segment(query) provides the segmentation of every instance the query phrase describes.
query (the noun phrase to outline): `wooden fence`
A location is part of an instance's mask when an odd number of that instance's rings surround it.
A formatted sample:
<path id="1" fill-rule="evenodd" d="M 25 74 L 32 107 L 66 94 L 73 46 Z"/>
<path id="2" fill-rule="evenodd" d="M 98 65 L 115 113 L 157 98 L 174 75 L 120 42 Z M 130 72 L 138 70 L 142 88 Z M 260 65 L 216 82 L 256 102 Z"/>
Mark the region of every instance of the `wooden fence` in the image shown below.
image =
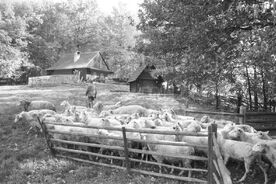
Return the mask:
<path id="1" fill-rule="evenodd" d="M 50 86 L 64 84 L 74 84 L 79 83 L 79 76 L 77 75 L 48 75 L 48 76 L 30 77 L 29 77 L 28 81 L 28 85 L 31 86 Z"/>
<path id="2" fill-rule="evenodd" d="M 151 129 L 135 129 L 108 127 L 86 126 L 71 124 L 72 125 L 47 122 L 41 122 L 39 121 L 45 136 L 47 144 L 53 156 L 69 159 L 76 161 L 125 170 L 129 173 L 133 172 L 152 176 L 196 183 L 223 184 L 223 183 L 232 184 L 230 175 L 223 163 L 218 146 L 216 136 L 216 125 L 209 126 L 208 132 L 193 133 L 170 131 L 163 131 Z M 199 156 L 189 155 L 173 155 L 147 150 L 130 147 L 130 142 L 155 145 L 187 146 L 198 147 L 208 149 L 208 158 Z M 179 136 L 183 135 L 208 137 L 208 146 L 204 145 L 195 145 L 183 142 L 171 141 L 153 141 L 129 138 L 127 135 L 128 132 L 134 132 L 142 134 L 153 134 L 174 135 Z M 199 162 L 205 162 L 208 164 L 208 168 L 196 168 L 180 167 L 152 161 L 143 160 L 143 157 L 131 156 L 136 154 L 145 155 L 152 155 L 182 159 L 190 159 Z M 87 129 L 103 129 L 111 131 L 120 131 L 122 136 L 107 136 L 86 134 L 82 132 L 62 131 L 57 131 L 50 128 L 54 126 L 75 127 Z M 177 170 L 180 172 L 188 171 L 192 172 L 194 177 L 187 177 L 176 175 L 171 172 L 170 174 L 162 172 L 162 168 L 169 168 L 174 171 Z M 107 155 L 99 152 L 98 149 L 103 150 L 115 150 L 119 152 L 121 156 Z M 52 134 L 66 135 L 72 137 L 70 140 L 54 139 Z M 103 144 L 104 140 L 111 140 L 117 142 L 115 145 Z M 93 140 L 100 140 L 92 143 L 86 140 L 89 138 L 93 138 Z M 103 158 L 101 162 L 97 161 L 99 157 Z M 149 170 L 149 166 L 153 166 L 156 168 Z M 198 175 L 206 176 L 202 178 L 197 178 Z M 73 139 L 74 136 L 78 136 L 78 139 Z M 157 165 L 159 168 L 159 172 L 156 171 Z M 83 140 L 79 141 L 82 136 Z"/>
<path id="3" fill-rule="evenodd" d="M 264 131 L 270 131 L 270 135 L 275 136 L 276 134 L 276 112 L 246 112 L 245 109 L 241 109 L 240 113 L 235 113 L 217 112 L 203 111 L 185 110 L 184 113 L 186 115 L 191 115 L 195 116 L 195 114 L 206 115 L 212 116 L 216 119 L 227 119 L 231 120 L 236 123 L 243 124 L 247 124 L 253 127 L 257 130 Z"/>

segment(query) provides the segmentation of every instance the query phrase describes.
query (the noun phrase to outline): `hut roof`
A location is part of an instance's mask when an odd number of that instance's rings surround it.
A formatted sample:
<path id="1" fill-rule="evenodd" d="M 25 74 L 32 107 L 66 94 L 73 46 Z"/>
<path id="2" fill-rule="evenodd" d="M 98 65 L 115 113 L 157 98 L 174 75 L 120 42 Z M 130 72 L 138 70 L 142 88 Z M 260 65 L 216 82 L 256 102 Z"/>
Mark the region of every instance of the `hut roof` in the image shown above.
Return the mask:
<path id="1" fill-rule="evenodd" d="M 56 70 L 71 69 L 84 68 L 88 68 L 100 71 L 111 72 L 107 64 L 99 51 L 96 52 L 84 52 L 80 53 L 80 57 L 75 63 L 74 60 L 74 53 L 71 53 L 65 54 L 59 59 L 57 63 L 56 63 L 51 67 L 45 70 Z"/>
<path id="2" fill-rule="evenodd" d="M 133 82 L 137 80 L 138 77 L 139 79 L 139 77 L 145 70 L 145 69 L 149 68 L 154 70 L 155 69 L 156 69 L 154 65 L 145 64 L 141 66 L 135 71 L 134 72 L 130 77 L 128 81 L 129 82 Z M 143 75 L 143 79 L 156 79 L 156 75 L 155 77 L 154 72 L 150 71 L 149 72 L 145 72 L 145 75 Z"/>

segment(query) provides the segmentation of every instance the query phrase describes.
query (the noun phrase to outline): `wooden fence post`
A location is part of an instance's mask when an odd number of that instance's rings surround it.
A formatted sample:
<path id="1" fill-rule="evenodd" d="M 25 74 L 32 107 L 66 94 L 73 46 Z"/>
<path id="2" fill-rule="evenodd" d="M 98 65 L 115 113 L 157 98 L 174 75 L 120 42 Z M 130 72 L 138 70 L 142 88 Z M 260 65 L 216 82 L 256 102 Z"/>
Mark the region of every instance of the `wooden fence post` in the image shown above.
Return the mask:
<path id="1" fill-rule="evenodd" d="M 212 125 L 208 127 L 208 184 L 212 184 L 216 183 L 214 179 L 213 174 L 214 173 L 216 169 L 213 162 L 213 159 L 217 157 L 214 156 L 213 145 L 214 147 L 213 137 L 213 133 L 215 133 L 216 135 L 217 129 L 217 125 L 215 124 L 210 124 Z"/>
<path id="2" fill-rule="evenodd" d="M 127 173 L 130 173 L 130 166 L 129 155 L 128 148 L 128 144 L 127 140 L 125 127 L 122 127 L 123 139 L 124 143 L 124 147 L 125 163 Z"/>
<path id="3" fill-rule="evenodd" d="M 239 112 L 242 116 L 243 114 L 243 117 L 239 117 L 239 124 L 245 124 L 246 122 L 246 108 L 244 106 L 240 106 L 240 112 Z"/>
<path id="4" fill-rule="evenodd" d="M 48 132 L 47 129 L 46 124 L 45 126 L 44 122 L 40 121 L 40 119 L 41 118 L 37 117 L 39 123 L 41 127 L 43 133 L 46 140 L 47 145 L 50 150 L 50 151 L 53 157 L 54 156 L 55 156 L 56 153 L 54 149 L 53 150 L 53 145 L 51 141 L 50 142 L 50 137 Z"/>

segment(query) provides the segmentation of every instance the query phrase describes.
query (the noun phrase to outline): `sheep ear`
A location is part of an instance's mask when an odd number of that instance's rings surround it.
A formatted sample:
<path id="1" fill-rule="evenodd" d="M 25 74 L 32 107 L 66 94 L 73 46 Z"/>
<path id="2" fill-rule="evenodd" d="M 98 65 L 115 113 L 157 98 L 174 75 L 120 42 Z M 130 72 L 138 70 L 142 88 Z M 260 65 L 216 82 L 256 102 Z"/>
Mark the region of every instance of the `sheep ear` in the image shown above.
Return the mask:
<path id="1" fill-rule="evenodd" d="M 105 122 L 109 122 L 109 120 L 105 118 L 102 118 L 102 121 Z"/>
<path id="2" fill-rule="evenodd" d="M 269 133 L 269 131 L 262 132 L 265 134 L 268 135 Z"/>

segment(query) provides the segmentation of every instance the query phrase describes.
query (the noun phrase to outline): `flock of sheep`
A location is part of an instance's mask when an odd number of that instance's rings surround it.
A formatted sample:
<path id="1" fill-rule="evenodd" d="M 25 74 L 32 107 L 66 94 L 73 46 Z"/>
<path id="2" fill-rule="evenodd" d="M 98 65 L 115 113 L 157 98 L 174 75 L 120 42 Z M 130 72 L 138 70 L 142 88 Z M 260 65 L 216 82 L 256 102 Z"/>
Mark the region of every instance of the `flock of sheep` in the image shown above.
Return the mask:
<path id="1" fill-rule="evenodd" d="M 21 101 L 21 106 L 25 110 L 15 116 L 15 123 L 22 122 L 27 122 L 31 128 L 41 131 L 37 118 L 39 118 L 44 122 L 51 122 L 52 124 L 48 125 L 48 129 L 64 132 L 84 133 L 86 135 L 102 135 L 122 138 L 122 133 L 114 130 L 83 128 L 81 126 L 89 125 L 101 127 L 125 127 L 129 129 L 147 129 L 179 131 L 194 133 L 201 132 L 207 132 L 207 128 L 213 123 L 218 124 L 217 141 L 226 166 L 229 158 L 243 162 L 245 167 L 245 173 L 238 182 L 244 181 L 252 164 L 258 165 L 264 173 L 265 183 L 267 183 L 267 173 L 272 166 L 276 168 L 276 140 L 274 140 L 265 132 L 257 131 L 252 127 L 248 125 L 238 125 L 231 121 L 221 120 L 214 120 L 207 116 L 203 116 L 199 122 L 193 117 L 176 115 L 172 110 L 159 110 L 147 109 L 138 105 L 130 105 L 124 106 L 119 102 L 114 105 L 104 105 L 99 102 L 95 104 L 93 108 L 89 109 L 83 106 L 70 105 L 68 101 L 64 101 L 60 104 L 63 108 L 63 113 L 56 113 L 55 107 L 52 103 L 45 101 Z M 207 148 L 194 147 L 190 146 L 179 146 L 147 144 L 138 144 L 140 149 L 146 149 L 160 153 L 159 155 L 151 155 L 154 160 L 160 163 L 165 161 L 173 164 L 177 163 L 191 168 L 191 160 L 187 159 L 171 157 L 166 155 L 184 155 L 188 156 L 197 154 L 199 152 L 203 153 L 207 158 Z M 131 132 L 126 133 L 127 138 L 144 140 L 149 141 L 171 141 L 184 142 L 195 145 L 208 146 L 208 137 L 200 137 L 194 136 L 154 134 Z M 121 146 L 123 147 L 123 141 L 116 139 L 101 139 L 90 137 L 86 141 L 92 143 Z M 53 134 L 53 138 L 67 140 L 78 141 L 79 137 L 60 134 Z M 58 125 L 53 125 L 53 123 L 59 123 L 77 125 L 81 127 L 74 127 Z M 121 156 L 125 156 L 122 151 L 116 152 Z M 137 144 L 134 143 L 130 145 L 137 149 Z M 161 172 L 161 166 L 159 166 L 159 172 Z M 187 175 L 191 177 L 191 171 Z M 100 153 L 104 150 L 100 148 Z M 182 170 L 179 175 L 183 174 Z"/>

